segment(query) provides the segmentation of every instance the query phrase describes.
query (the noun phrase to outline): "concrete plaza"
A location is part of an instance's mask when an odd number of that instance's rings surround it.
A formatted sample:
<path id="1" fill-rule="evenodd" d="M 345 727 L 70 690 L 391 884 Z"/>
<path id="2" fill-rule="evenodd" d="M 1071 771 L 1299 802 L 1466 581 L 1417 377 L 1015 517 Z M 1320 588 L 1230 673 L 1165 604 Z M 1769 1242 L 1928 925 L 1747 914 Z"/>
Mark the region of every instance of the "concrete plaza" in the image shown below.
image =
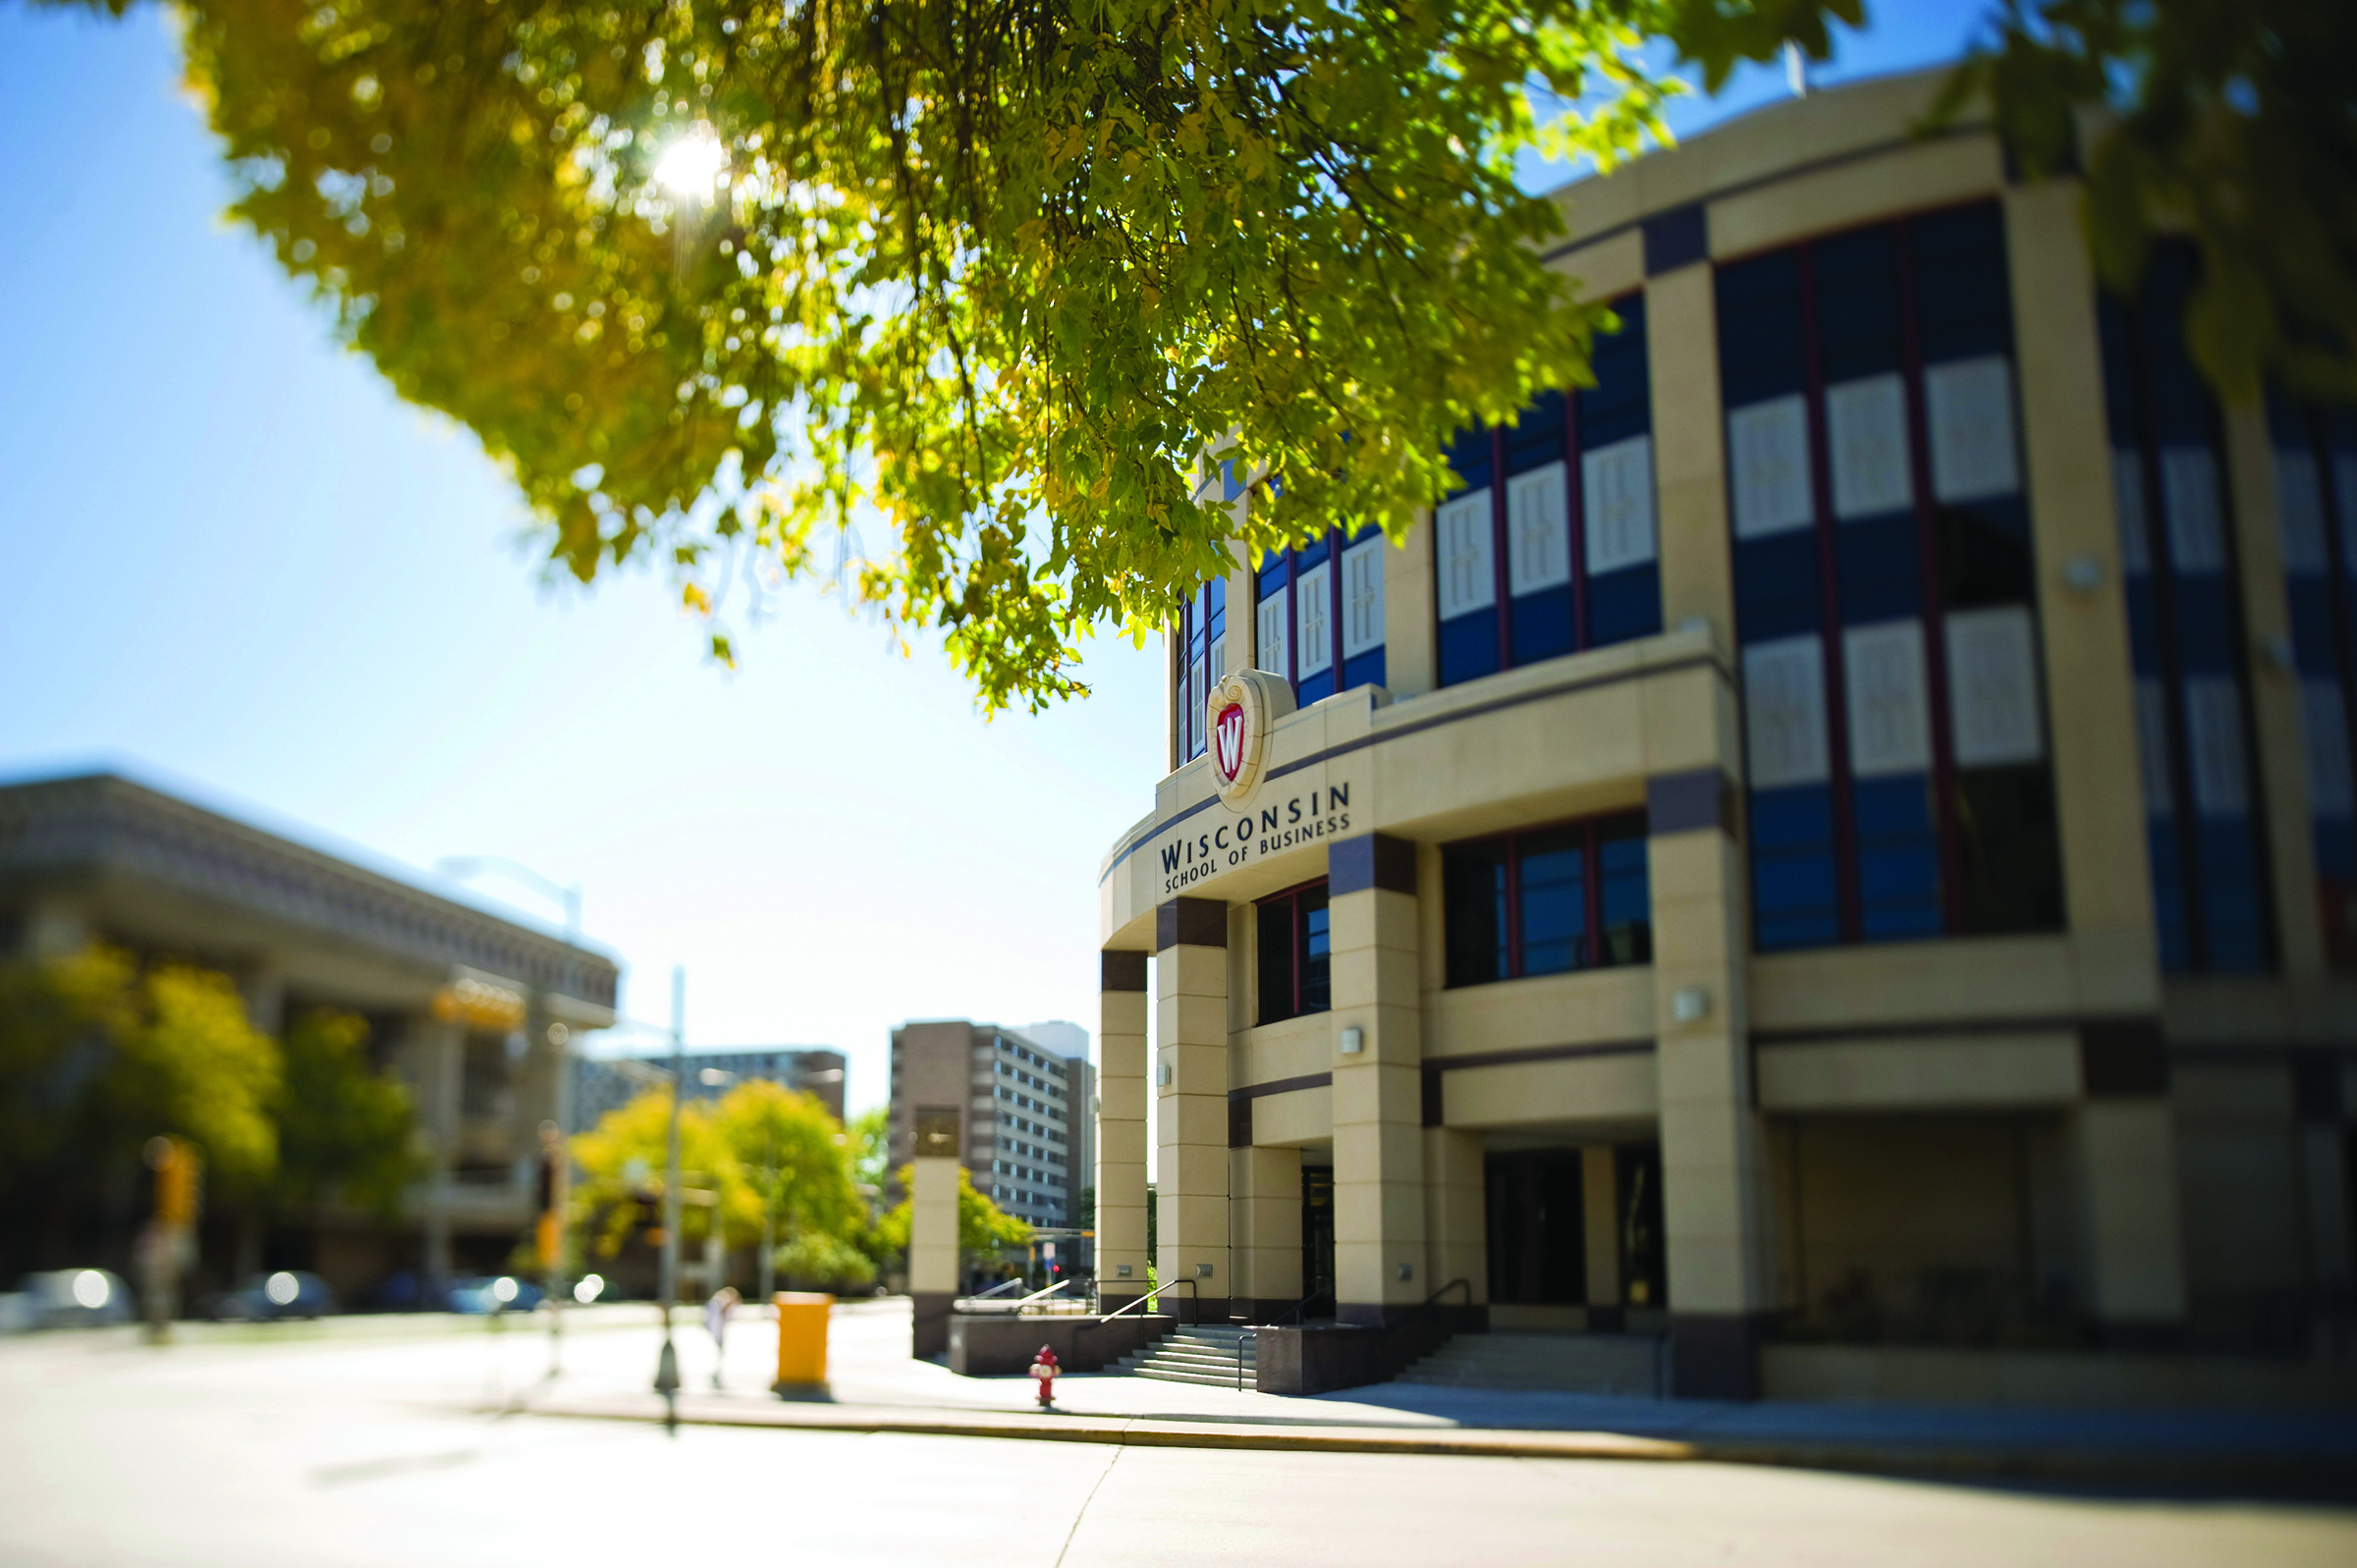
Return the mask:
<path id="1" fill-rule="evenodd" d="M 521 1404 L 634 1400 L 651 1375 L 657 1337 L 643 1307 L 576 1315 L 559 1378 L 547 1379 L 548 1340 L 524 1324 L 353 1320 L 275 1330 L 194 1330 L 160 1352 L 116 1331 L 30 1336 L 0 1344 L 0 1561 L 23 1565 L 511 1564 L 549 1557 L 610 1563 L 675 1552 L 787 1551 L 815 1562 L 1061 1564 L 1176 1550 L 1237 1562 L 1767 1563 L 2325 1564 L 2357 1560 L 2357 1514 L 2323 1504 L 1960 1485 L 1762 1466 L 990 1440 L 901 1433 L 809 1431 L 560 1419 L 514 1413 Z M 884 1304 L 838 1314 L 835 1396 L 843 1405 L 1015 1416 L 1028 1385 L 961 1379 L 890 1354 L 905 1313 Z M 1212 1423 L 1318 1406 L 1314 1427 L 1453 1429 L 1455 1417 L 1350 1399 L 1301 1401 L 1115 1379 L 1074 1379 L 1064 1391 L 1074 1410 Z M 749 1321 L 732 1338 L 721 1393 L 708 1391 L 715 1362 L 700 1326 L 683 1323 L 679 1344 L 693 1410 L 768 1411 L 769 1325 Z"/>

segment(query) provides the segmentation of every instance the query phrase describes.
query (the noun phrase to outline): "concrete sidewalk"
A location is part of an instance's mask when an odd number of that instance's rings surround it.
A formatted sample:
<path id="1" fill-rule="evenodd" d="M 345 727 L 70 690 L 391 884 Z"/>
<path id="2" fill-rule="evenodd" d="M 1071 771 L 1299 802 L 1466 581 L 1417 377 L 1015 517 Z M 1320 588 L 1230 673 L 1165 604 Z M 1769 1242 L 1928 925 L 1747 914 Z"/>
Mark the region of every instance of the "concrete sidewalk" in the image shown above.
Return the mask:
<path id="1" fill-rule="evenodd" d="M 843 1303 L 830 1323 L 830 1383 L 822 1395 L 789 1401 L 767 1390 L 774 1343 L 765 1321 L 740 1323 L 721 1365 L 700 1330 L 680 1334 L 684 1386 L 676 1416 L 685 1423 L 1115 1444 L 1666 1461 L 1715 1461 L 1997 1481 L 2207 1487 L 2357 1498 L 2357 1415 L 2008 1410 L 1759 1402 L 1743 1404 L 1384 1384 L 1304 1399 L 1094 1373 L 1059 1379 L 1057 1411 L 1037 1411 L 1028 1379 L 967 1379 L 908 1357 L 904 1302 Z M 598 1334 L 595 1361 L 501 1405 L 520 1414 L 661 1422 L 665 1405 L 648 1387 L 654 1339 L 644 1331 Z M 709 1391 L 714 1372 L 724 1374 L 725 1389 Z"/>

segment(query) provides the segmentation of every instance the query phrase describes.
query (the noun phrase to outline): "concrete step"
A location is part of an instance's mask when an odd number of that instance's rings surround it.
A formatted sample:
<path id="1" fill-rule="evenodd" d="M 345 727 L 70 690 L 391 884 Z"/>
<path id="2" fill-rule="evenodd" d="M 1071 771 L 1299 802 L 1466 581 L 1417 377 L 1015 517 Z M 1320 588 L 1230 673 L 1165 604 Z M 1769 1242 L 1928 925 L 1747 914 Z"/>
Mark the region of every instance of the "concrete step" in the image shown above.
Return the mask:
<path id="1" fill-rule="evenodd" d="M 1233 1389 L 1238 1386 L 1233 1367 L 1224 1375 L 1205 1372 L 1174 1371 L 1148 1367 L 1137 1369 L 1134 1375 L 1147 1379 Z M 1257 1387 L 1252 1371 L 1247 1367 L 1241 1385 L 1246 1391 Z"/>
<path id="2" fill-rule="evenodd" d="M 1658 1339 L 1642 1335 L 1488 1333 L 1457 1335 L 1439 1350 L 1409 1367 L 1398 1381 L 1473 1388 L 1525 1389 L 1649 1396 L 1659 1393 L 1661 1347 Z"/>

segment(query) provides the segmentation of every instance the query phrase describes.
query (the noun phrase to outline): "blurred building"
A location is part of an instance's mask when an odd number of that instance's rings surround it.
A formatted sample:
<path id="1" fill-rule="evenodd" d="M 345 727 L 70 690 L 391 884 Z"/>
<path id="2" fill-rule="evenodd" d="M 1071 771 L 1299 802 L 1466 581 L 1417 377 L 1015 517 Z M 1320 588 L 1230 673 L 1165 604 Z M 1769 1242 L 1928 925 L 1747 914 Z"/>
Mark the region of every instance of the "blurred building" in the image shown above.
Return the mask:
<path id="1" fill-rule="evenodd" d="M 685 1053 L 688 1099 L 715 1099 L 741 1081 L 765 1080 L 815 1098 L 838 1122 L 844 1120 L 847 1061 L 843 1054 L 826 1048 L 761 1047 L 691 1050 Z M 669 1050 L 643 1047 L 627 1054 L 582 1057 L 576 1065 L 577 1114 L 583 1127 L 651 1089 L 661 1089 L 670 1079 Z"/>
<path id="2" fill-rule="evenodd" d="M 672 1080 L 668 1067 L 635 1055 L 581 1055 L 574 1061 L 574 1125 L 577 1131 L 593 1128 L 606 1115 L 625 1107 L 645 1094 L 666 1089 Z"/>
<path id="3" fill-rule="evenodd" d="M 0 786 L 0 951 L 16 957 L 65 954 L 101 941 L 142 956 L 180 958 L 229 973 L 241 986 L 252 1024 L 273 1035 L 303 1008 L 332 1006 L 366 1018 L 371 1055 L 412 1088 L 433 1169 L 391 1229 L 359 1216 L 330 1214 L 314 1227 L 278 1227 L 263 1235 L 264 1256 L 236 1261 L 254 1267 L 316 1269 L 349 1299 L 365 1297 L 397 1272 L 426 1280 L 502 1268 L 534 1219 L 538 1129 L 545 1119 L 571 1126 L 569 1060 L 576 1041 L 612 1023 L 619 971 L 612 959 L 124 778 L 96 775 Z M 103 1263 L 128 1271 L 131 1217 L 100 1204 L 89 1213 L 16 1239 L 17 1268 Z M 204 1273 L 218 1286 L 235 1251 L 224 1237 L 206 1236 Z"/>
<path id="4" fill-rule="evenodd" d="M 1617 317 L 1595 341 L 1593 385 L 1546 393 L 1507 426 L 1462 431 L 1447 455 L 1462 485 L 1395 549 L 1368 527 L 1233 565 L 1171 628 L 1168 771 L 1103 864 L 1099 1272 L 1143 1280 L 1149 1099 L 1159 1143 L 1159 1269 L 1248 1319 L 1292 1308 L 1397 1324 L 1439 1295 L 1462 1326 L 1612 1336 L 1619 1360 L 1691 1394 L 2199 1400 L 2204 1376 L 2252 1399 L 2308 1395 L 2318 1361 L 2350 1371 L 2357 1035 L 2357 420 L 2272 395 L 2222 404 L 2196 373 L 2183 327 L 2195 257 L 2165 240 L 2132 300 L 2098 289 L 2074 180 L 2021 184 L 1984 122 L 1917 134 L 1946 75 L 1933 71 L 1782 101 L 1559 194 L 1566 230 L 1545 258 Z M 1211 502 L 1256 504 L 1240 460 L 1209 477 Z"/>
<path id="5" fill-rule="evenodd" d="M 888 1138 L 892 1167 L 897 1170 L 912 1157 L 915 1109 L 953 1108 L 960 1113 L 961 1157 L 975 1186 L 1011 1215 L 1040 1228 L 1072 1225 L 1083 1191 L 1090 1183 L 1094 1071 L 1086 1057 L 1086 1035 L 1070 1025 L 1059 1026 L 1078 1034 L 1078 1053 L 1068 1056 L 1046 1049 L 1021 1032 L 998 1026 L 958 1020 L 909 1023 L 893 1032 Z"/>

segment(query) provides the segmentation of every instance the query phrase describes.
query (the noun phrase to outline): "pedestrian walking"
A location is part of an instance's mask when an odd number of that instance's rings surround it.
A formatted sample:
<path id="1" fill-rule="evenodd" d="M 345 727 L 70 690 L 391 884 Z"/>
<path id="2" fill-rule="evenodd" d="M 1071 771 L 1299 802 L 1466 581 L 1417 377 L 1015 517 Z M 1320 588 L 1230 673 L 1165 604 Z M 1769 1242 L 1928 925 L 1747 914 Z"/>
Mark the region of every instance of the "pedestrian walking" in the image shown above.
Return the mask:
<path id="1" fill-rule="evenodd" d="M 731 1314 L 741 1298 L 733 1286 L 724 1285 L 708 1299 L 705 1310 L 705 1325 L 715 1344 L 715 1363 L 712 1381 L 716 1390 L 722 1387 L 722 1371 L 725 1365 L 725 1337 Z"/>

